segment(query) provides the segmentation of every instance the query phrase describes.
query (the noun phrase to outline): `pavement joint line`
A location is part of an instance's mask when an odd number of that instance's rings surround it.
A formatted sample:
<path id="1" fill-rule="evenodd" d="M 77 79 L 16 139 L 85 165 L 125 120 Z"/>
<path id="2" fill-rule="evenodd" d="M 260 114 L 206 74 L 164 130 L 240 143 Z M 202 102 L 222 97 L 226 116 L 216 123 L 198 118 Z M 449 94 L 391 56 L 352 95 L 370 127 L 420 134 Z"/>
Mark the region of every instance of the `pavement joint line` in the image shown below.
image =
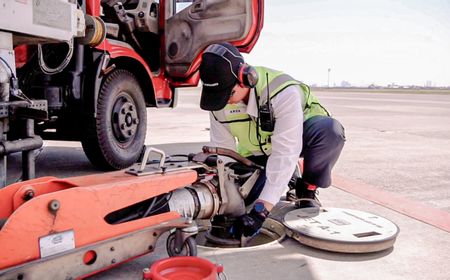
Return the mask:
<path id="1" fill-rule="evenodd" d="M 349 179 L 333 174 L 333 182 L 332 186 L 359 197 L 368 200 L 412 218 L 430 225 L 450 233 L 450 213 L 445 211 L 428 206 L 416 201 L 408 199 L 398 194 L 391 192 L 382 190 L 378 187 L 373 186 L 354 179 Z"/>

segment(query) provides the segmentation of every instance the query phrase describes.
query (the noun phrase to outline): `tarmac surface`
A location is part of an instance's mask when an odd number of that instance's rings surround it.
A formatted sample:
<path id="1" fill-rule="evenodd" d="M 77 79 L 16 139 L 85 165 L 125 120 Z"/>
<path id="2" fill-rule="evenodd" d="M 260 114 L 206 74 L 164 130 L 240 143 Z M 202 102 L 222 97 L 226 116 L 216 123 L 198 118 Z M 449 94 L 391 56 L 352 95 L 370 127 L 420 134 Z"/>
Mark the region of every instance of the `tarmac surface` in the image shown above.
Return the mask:
<path id="1" fill-rule="evenodd" d="M 335 167 L 333 187 L 320 191 L 319 197 L 323 206 L 366 211 L 391 220 L 401 229 L 393 248 L 376 253 L 356 254 L 333 253 L 305 246 L 294 240 L 287 238 L 282 241 L 256 247 L 240 249 L 199 249 L 199 256 L 207 258 L 213 262 L 223 264 L 228 279 L 440 279 L 445 280 L 450 279 L 450 272 L 446 266 L 449 261 L 450 235 L 450 94 L 429 94 L 321 91 L 317 93 L 321 101 L 346 128 L 347 141 L 340 159 Z M 183 90 L 177 109 L 149 109 L 147 143 L 162 149 L 168 154 L 198 152 L 209 139 L 209 115 L 198 108 L 199 89 Z M 38 157 L 37 176 L 51 175 L 61 177 L 84 175 L 99 172 L 89 162 L 77 142 L 46 141 Z M 155 252 L 97 275 L 90 279 L 142 279 L 142 269 L 159 259 L 167 257 L 164 238 L 159 239 Z M 20 156 L 10 157 L 9 164 L 10 181 L 20 177 L 17 168 Z"/>

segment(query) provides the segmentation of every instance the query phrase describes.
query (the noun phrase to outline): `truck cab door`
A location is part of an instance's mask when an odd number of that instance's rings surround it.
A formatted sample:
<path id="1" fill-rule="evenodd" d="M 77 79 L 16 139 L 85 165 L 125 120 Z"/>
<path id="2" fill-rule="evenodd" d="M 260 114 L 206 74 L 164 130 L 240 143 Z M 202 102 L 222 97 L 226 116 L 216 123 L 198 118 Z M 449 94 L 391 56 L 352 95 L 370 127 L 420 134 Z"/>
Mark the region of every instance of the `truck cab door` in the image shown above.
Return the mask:
<path id="1" fill-rule="evenodd" d="M 174 86 L 188 80 L 198 68 L 200 64 L 201 54 L 206 47 L 212 43 L 228 41 L 235 45 L 243 52 L 250 52 L 257 40 L 263 25 L 263 0 L 196 0 L 192 1 L 180 0 L 165 0 L 163 5 L 165 13 L 163 48 L 164 64 L 165 76 L 170 78 Z"/>

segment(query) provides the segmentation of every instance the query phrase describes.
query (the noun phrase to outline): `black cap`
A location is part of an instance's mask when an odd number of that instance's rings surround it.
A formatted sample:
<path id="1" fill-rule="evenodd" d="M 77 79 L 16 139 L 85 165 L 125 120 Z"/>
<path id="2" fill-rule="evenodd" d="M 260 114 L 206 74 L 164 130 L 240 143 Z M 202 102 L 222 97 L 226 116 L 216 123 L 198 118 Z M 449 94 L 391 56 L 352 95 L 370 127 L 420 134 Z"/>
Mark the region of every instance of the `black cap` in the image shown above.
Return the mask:
<path id="1" fill-rule="evenodd" d="M 211 111 L 215 111 L 223 109 L 226 105 L 231 95 L 231 91 L 238 81 L 238 74 L 240 65 L 244 63 L 244 59 L 236 47 L 228 43 L 221 43 L 208 46 L 202 56 L 202 62 L 200 66 L 200 77 L 203 83 L 200 105 L 201 109 Z"/>

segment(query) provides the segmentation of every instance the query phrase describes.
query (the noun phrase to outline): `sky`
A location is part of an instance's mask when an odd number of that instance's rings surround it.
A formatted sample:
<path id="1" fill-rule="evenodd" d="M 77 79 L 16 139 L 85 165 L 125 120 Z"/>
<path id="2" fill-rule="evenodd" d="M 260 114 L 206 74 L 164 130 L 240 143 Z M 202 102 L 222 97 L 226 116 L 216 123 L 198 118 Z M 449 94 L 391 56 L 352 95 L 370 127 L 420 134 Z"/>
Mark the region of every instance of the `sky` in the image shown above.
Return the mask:
<path id="1" fill-rule="evenodd" d="M 246 56 L 247 62 L 253 65 L 260 65 L 283 71 L 310 85 L 328 85 L 328 73 L 331 85 L 340 85 L 343 80 L 357 86 L 366 86 L 371 84 L 386 85 L 393 83 L 400 85 L 417 85 L 422 86 L 429 82 L 434 86 L 450 86 L 450 0 L 265 0 L 264 26 L 258 42 L 250 54 Z"/>

